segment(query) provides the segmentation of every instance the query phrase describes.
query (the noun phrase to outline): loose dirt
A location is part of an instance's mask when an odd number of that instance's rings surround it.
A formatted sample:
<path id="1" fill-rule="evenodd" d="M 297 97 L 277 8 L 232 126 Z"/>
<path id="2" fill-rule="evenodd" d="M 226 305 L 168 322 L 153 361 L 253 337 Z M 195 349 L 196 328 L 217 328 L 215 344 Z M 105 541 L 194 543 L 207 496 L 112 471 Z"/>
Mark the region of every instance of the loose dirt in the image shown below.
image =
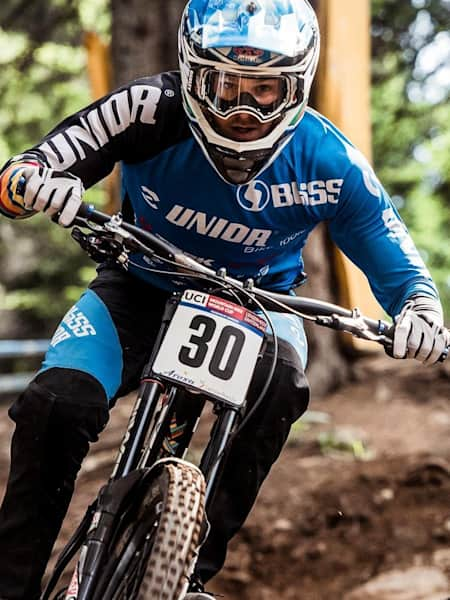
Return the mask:
<path id="1" fill-rule="evenodd" d="M 327 398 L 313 400 L 307 424 L 296 424 L 288 445 L 265 483 L 249 520 L 230 545 L 226 566 L 209 588 L 229 600 L 318 600 L 343 599 L 348 591 L 386 571 L 424 565 L 437 565 L 450 577 L 450 367 L 426 368 L 409 361 L 400 362 L 377 356 L 358 361 L 354 369 L 354 380 Z M 114 410 L 111 421 L 100 442 L 94 446 L 84 466 L 70 511 L 57 544 L 58 550 L 108 473 L 132 402 L 128 397 Z M 0 493 L 3 489 L 7 472 L 10 424 L 4 413 L 0 421 Z"/>

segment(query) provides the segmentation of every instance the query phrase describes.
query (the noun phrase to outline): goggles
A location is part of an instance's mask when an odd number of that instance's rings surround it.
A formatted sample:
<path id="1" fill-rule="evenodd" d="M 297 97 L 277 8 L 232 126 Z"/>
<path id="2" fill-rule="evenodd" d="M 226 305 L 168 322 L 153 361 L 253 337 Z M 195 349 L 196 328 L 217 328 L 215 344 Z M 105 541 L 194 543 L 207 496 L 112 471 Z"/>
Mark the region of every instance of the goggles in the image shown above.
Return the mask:
<path id="1" fill-rule="evenodd" d="M 222 118 L 227 118 L 237 112 L 245 112 L 253 114 L 263 123 L 278 118 L 283 111 L 300 104 L 304 100 L 303 85 L 303 80 L 287 75 L 244 75 L 213 69 L 207 69 L 198 75 L 196 86 L 199 99 L 215 114 Z"/>

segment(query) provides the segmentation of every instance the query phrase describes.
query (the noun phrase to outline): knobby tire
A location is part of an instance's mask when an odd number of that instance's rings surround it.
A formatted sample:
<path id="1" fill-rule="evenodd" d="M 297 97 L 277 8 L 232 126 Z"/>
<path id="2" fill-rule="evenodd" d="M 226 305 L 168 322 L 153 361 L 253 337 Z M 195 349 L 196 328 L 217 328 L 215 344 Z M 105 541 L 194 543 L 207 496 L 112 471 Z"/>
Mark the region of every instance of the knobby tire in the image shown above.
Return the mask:
<path id="1" fill-rule="evenodd" d="M 204 501 L 205 485 L 203 476 L 198 469 L 185 463 L 166 463 L 161 473 L 153 483 L 152 488 L 157 485 L 159 497 L 156 504 L 154 494 L 151 503 L 147 506 L 144 498 L 138 523 L 131 535 L 129 530 L 125 531 L 121 539 L 117 540 L 112 554 L 103 571 L 110 578 L 101 596 L 105 600 L 177 600 L 187 587 L 199 541 L 204 515 Z"/>

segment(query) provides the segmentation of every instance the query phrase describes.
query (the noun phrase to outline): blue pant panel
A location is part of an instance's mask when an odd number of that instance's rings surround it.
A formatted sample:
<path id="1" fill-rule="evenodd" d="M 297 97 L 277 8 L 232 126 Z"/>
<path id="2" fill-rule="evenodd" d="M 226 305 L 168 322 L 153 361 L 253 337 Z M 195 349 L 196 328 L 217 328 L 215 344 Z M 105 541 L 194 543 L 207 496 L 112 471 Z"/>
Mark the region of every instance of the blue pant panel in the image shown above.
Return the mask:
<path id="1" fill-rule="evenodd" d="M 120 386 L 123 365 L 122 350 L 116 328 L 105 305 L 95 292 L 87 290 L 80 299 L 68 312 L 57 329 L 51 341 L 40 372 L 53 368 L 63 368 L 74 369 L 88 373 L 97 379 L 105 390 L 108 399 L 113 398 Z"/>
<path id="2" fill-rule="evenodd" d="M 274 326 L 275 331 L 278 337 L 288 342 L 294 347 L 301 361 L 304 370 L 306 369 L 308 357 L 308 349 L 307 340 L 303 324 L 303 320 L 295 315 L 286 314 L 269 311 L 268 312 Z M 272 333 L 269 328 L 266 329 L 267 333 Z"/>

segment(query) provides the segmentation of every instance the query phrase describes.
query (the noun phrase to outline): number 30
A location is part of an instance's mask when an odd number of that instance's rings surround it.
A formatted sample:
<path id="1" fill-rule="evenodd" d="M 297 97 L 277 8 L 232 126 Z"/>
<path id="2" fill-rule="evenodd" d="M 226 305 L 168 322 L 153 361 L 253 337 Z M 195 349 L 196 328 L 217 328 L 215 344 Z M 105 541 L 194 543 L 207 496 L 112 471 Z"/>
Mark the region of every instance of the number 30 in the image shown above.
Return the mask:
<path id="1" fill-rule="evenodd" d="M 223 380 L 229 380 L 233 375 L 240 355 L 245 342 L 245 335 L 241 330 L 227 324 L 222 330 L 208 366 L 209 372 L 214 376 Z M 198 335 L 191 335 L 189 342 L 195 347 L 182 346 L 178 357 L 181 363 L 194 368 L 199 368 L 204 362 L 209 348 L 208 344 L 211 340 L 217 328 L 217 323 L 209 317 L 202 315 L 197 315 L 191 320 L 190 328 L 200 334 Z M 224 366 L 225 353 L 228 349 L 228 357 Z"/>

